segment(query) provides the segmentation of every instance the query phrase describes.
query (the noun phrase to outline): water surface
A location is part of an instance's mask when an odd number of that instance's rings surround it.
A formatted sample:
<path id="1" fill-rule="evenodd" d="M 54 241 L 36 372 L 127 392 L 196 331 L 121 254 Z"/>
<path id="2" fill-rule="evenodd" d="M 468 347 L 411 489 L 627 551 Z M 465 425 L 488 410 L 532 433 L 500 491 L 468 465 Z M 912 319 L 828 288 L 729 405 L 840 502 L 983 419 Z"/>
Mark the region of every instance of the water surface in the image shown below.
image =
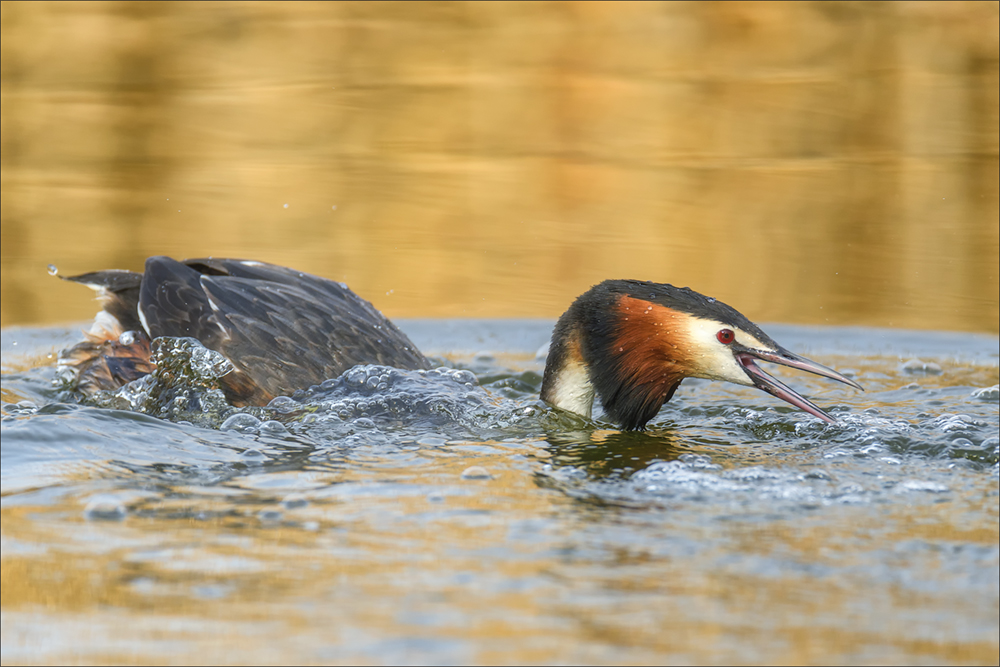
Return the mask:
<path id="1" fill-rule="evenodd" d="M 867 388 L 864 393 L 812 376 L 774 368 L 776 374 L 839 418 L 828 425 L 754 389 L 688 379 L 645 433 L 621 433 L 608 424 L 560 415 L 536 400 L 543 362 L 537 353 L 549 335 L 551 321 L 400 321 L 413 341 L 447 368 L 423 373 L 368 368 L 279 404 L 269 413 L 223 414 L 203 427 L 125 410 L 81 404 L 55 388 L 52 352 L 79 338 L 78 329 L 11 329 L 3 331 L 2 512 L 2 658 L 7 662 L 670 663 L 995 663 L 1000 644 L 998 514 L 998 348 L 995 336 L 766 325 L 780 343 L 851 375 Z"/>

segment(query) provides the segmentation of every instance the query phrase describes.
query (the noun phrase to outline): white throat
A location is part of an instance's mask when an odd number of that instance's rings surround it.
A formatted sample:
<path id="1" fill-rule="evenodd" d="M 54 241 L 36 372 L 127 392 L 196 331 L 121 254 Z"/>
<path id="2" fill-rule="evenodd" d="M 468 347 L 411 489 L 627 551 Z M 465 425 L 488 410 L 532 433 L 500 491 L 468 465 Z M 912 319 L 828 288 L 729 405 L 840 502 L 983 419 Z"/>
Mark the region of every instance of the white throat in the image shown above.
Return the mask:
<path id="1" fill-rule="evenodd" d="M 558 371 L 555 377 L 552 389 L 545 398 L 549 402 L 559 408 L 579 414 L 587 418 L 591 418 L 593 402 L 595 397 L 595 389 L 590 379 L 586 365 L 580 361 L 568 360 Z"/>

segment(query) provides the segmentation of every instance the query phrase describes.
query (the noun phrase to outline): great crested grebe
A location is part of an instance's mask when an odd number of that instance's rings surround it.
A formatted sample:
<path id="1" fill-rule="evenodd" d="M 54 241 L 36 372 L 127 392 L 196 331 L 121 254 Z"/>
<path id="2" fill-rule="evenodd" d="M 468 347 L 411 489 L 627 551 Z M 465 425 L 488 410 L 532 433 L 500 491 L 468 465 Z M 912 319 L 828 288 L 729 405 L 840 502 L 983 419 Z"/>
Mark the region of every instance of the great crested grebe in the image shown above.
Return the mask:
<path id="1" fill-rule="evenodd" d="M 165 257 L 150 257 L 142 274 L 123 270 L 102 271 L 65 278 L 97 289 L 103 307 L 85 341 L 63 352 L 59 363 L 75 369 L 78 389 L 85 393 L 116 388 L 151 372 L 150 342 L 159 336 L 192 337 L 228 358 L 235 370 L 222 377 L 222 389 L 233 405 L 266 405 L 274 396 L 287 395 L 337 376 L 356 364 L 377 364 L 412 370 L 430 368 L 429 361 L 394 324 L 343 284 L 283 267 L 255 261 L 207 258 L 178 261 Z M 687 377 L 705 378 L 756 387 L 830 423 L 836 421 L 805 398 L 757 367 L 757 359 L 811 372 L 862 389 L 859 384 L 833 370 L 785 350 L 734 308 L 686 288 L 634 280 L 607 280 L 578 297 L 554 326 L 540 397 L 551 405 L 589 417 L 596 395 L 609 418 L 627 430 L 643 429 Z"/>

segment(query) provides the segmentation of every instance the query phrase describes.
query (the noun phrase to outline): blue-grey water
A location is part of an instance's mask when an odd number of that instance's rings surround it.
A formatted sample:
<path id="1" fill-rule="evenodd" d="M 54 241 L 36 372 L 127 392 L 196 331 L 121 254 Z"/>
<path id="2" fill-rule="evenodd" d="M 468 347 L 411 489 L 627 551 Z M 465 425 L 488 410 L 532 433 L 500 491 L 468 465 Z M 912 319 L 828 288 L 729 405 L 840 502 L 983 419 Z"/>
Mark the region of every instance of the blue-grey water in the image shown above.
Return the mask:
<path id="1" fill-rule="evenodd" d="M 786 347 L 851 375 L 866 392 L 788 369 L 767 368 L 839 419 L 829 425 L 752 388 L 689 379 L 644 433 L 622 433 L 609 424 L 556 413 L 537 399 L 551 321 L 412 321 L 399 324 L 442 368 L 422 373 L 366 366 L 261 409 L 234 411 L 201 385 L 157 388 L 148 383 L 86 405 L 56 382 L 55 354 L 80 338 L 79 327 L 2 331 L 2 662 L 382 663 L 997 663 L 1000 642 L 998 339 L 989 335 L 768 325 L 765 330 Z M 183 341 L 170 343 L 172 355 L 193 355 Z"/>

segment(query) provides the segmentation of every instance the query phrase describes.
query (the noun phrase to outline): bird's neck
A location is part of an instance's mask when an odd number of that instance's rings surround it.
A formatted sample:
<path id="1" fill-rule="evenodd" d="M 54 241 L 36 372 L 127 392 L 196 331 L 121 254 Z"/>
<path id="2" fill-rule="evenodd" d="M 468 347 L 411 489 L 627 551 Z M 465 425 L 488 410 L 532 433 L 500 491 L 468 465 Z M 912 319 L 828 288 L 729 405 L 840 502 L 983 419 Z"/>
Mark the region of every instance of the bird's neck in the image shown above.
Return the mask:
<path id="1" fill-rule="evenodd" d="M 584 359 L 581 346 L 581 333 L 578 327 L 562 318 L 557 324 L 550 346 L 543 378 L 541 398 L 552 405 L 590 418 L 596 389 L 591 379 L 588 365 Z"/>
<path id="2" fill-rule="evenodd" d="M 554 330 L 543 379 L 541 398 L 556 407 L 590 417 L 595 396 L 599 397 L 607 416 L 627 430 L 642 429 L 671 397 L 683 378 L 692 375 L 684 357 L 678 357 L 678 348 L 683 349 L 680 326 L 684 316 L 670 309 L 625 295 L 600 293 L 595 289 L 580 297 L 558 321 Z"/>

